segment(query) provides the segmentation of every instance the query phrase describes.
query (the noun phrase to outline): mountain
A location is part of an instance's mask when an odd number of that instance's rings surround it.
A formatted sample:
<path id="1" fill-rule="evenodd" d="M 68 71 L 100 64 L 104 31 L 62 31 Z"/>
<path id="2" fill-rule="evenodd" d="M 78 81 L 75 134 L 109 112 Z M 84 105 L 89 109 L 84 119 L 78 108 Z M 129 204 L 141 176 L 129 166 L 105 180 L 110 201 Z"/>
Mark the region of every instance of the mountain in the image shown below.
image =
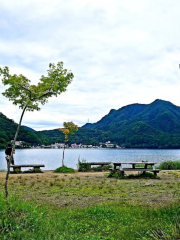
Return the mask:
<path id="1" fill-rule="evenodd" d="M 97 145 L 101 142 L 111 141 L 113 143 L 126 148 L 180 148 L 180 107 L 176 106 L 170 102 L 158 99 L 150 104 L 139 104 L 137 103 L 125 106 L 117 110 L 113 109 L 110 112 L 97 122 L 92 124 L 88 123 L 78 129 L 78 131 L 73 135 L 69 137 L 69 144 L 73 143 L 77 143 Z M 41 131 L 36 131 L 26 126 L 20 128 L 21 129 L 17 140 L 25 141 L 34 144 L 45 144 L 45 145 L 57 142 L 64 142 L 64 134 L 57 129 Z M 13 120 L 9 119 L 0 112 L 0 148 L 6 146 L 7 142 L 13 139 L 17 126 L 17 125 Z"/>
<path id="2" fill-rule="evenodd" d="M 127 147 L 138 147 L 173 148 L 180 148 L 180 107 L 174 105 L 170 102 L 158 99 L 150 104 L 132 104 L 121 108 L 117 110 L 112 109 L 109 113 L 96 123 L 92 124 L 89 123 L 84 125 L 82 128 L 101 131 L 109 133 L 109 140 L 116 142 Z"/>
<path id="3" fill-rule="evenodd" d="M 180 130 L 180 107 L 176 106 L 169 102 L 157 99 L 150 104 L 132 104 L 121 108 L 117 110 L 112 109 L 109 113 L 96 123 L 92 124 L 85 124 L 82 128 L 93 129 L 104 129 L 116 127 L 120 129 L 125 126 L 129 126 L 138 122 L 143 122 L 154 128 L 164 132 L 175 133 Z"/>
<path id="4" fill-rule="evenodd" d="M 28 130 L 32 132 L 37 132 L 35 130 L 31 128 L 26 126 L 21 126 Z"/>
<path id="5" fill-rule="evenodd" d="M 14 139 L 14 137 L 18 124 L 14 122 L 14 120 L 8 118 L 4 115 L 1 112 L 0 115 L 0 148 L 2 148 L 6 147 L 7 143 Z M 27 142 L 33 144 L 49 143 L 49 139 L 44 135 L 35 131 L 34 129 L 34 132 L 25 128 L 22 126 L 21 126 L 19 134 L 17 140 L 19 140 Z"/>

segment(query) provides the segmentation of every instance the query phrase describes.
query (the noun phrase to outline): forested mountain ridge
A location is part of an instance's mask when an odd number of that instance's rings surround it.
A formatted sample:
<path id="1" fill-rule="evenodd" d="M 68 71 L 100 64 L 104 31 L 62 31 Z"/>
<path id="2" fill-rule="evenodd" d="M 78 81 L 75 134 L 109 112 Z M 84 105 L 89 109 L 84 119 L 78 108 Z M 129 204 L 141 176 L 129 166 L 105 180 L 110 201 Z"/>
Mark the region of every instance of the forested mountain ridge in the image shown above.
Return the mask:
<path id="1" fill-rule="evenodd" d="M 83 128 L 94 130 L 99 130 L 105 132 L 109 132 L 110 140 L 118 143 L 127 147 L 166 148 L 180 148 L 180 107 L 174 105 L 170 102 L 157 99 L 150 104 L 132 104 L 121 108 L 117 110 L 112 110 L 98 122 L 93 124 L 85 124 Z"/>
<path id="2" fill-rule="evenodd" d="M 175 133 L 180 131 L 180 107 L 176 106 L 169 102 L 157 99 L 150 104 L 134 104 L 128 105 L 117 110 L 112 109 L 109 113 L 96 123 L 92 124 L 85 124 L 82 128 L 93 129 L 103 129 L 118 127 L 118 130 L 123 125 L 129 126 L 134 123 L 143 122 L 156 129 L 165 132 Z"/>
<path id="3" fill-rule="evenodd" d="M 7 143 L 12 140 L 14 139 L 14 137 L 18 124 L 13 121 L 15 120 L 9 119 L 4 115 L 5 114 L 0 113 L 0 148 L 2 148 L 6 147 Z M 49 143 L 49 141 L 47 137 L 35 131 L 35 132 L 30 131 L 21 126 L 19 134 L 17 140 L 22 141 L 24 141 L 32 144 L 36 144 Z"/>
<path id="4" fill-rule="evenodd" d="M 75 134 L 69 137 L 69 144 L 73 143 L 77 143 L 97 145 L 101 142 L 111 141 L 112 143 L 120 145 L 121 147 L 130 148 L 180 148 L 180 107 L 174 105 L 170 102 L 157 99 L 150 104 L 133 104 L 125 106 L 117 110 L 112 109 L 109 113 L 96 123 L 92 124 L 89 123 L 80 128 Z M 43 144 L 45 145 L 57 142 L 64 142 L 64 135 L 58 129 L 41 131 L 36 131 L 28 127 L 21 127 L 20 133 L 17 140 L 19 140 L 37 144 Z M 13 139 L 17 126 L 17 125 L 14 121 L 7 118 L 0 112 L 0 148 L 6 145 L 7 141 Z"/>

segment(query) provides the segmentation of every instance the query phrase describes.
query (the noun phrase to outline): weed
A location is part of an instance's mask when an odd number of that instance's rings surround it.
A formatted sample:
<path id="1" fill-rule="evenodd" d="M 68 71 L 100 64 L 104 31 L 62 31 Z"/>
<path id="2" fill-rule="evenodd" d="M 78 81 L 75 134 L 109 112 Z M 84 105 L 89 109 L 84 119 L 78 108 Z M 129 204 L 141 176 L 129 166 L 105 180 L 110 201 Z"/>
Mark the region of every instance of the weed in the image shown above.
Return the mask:
<path id="1" fill-rule="evenodd" d="M 49 184 L 50 186 L 54 186 L 54 183 L 56 182 L 50 182 Z"/>
<path id="2" fill-rule="evenodd" d="M 35 183 L 34 181 L 30 183 L 31 188 L 32 187 L 36 184 Z"/>

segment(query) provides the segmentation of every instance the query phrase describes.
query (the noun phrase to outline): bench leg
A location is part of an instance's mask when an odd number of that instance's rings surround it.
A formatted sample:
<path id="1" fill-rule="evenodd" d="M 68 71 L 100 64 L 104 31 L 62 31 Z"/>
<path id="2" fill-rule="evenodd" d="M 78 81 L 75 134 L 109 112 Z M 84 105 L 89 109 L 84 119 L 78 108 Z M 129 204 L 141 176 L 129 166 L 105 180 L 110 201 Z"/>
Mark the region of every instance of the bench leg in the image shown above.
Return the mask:
<path id="1" fill-rule="evenodd" d="M 14 172 L 19 173 L 17 172 L 21 172 L 21 167 L 13 167 Z"/>

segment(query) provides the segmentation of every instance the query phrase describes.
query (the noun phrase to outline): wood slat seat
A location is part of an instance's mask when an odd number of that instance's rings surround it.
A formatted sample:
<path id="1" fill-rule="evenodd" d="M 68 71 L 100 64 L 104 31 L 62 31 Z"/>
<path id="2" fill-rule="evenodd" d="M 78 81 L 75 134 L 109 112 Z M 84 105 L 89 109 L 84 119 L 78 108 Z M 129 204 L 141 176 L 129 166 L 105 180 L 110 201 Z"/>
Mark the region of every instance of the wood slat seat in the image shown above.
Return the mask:
<path id="1" fill-rule="evenodd" d="M 45 167 L 45 165 L 43 164 L 24 164 L 20 165 L 13 165 L 9 166 L 14 169 L 12 170 L 15 172 L 20 172 L 22 167 L 26 167 L 25 168 L 29 167 L 33 167 L 33 170 L 38 172 L 39 170 L 40 172 L 40 167 Z"/>
<path id="2" fill-rule="evenodd" d="M 162 171 L 160 169 L 156 169 L 146 168 L 124 168 L 121 170 L 118 171 L 146 171 L 157 172 Z"/>
<path id="3" fill-rule="evenodd" d="M 100 165 L 102 166 L 106 165 L 110 165 L 112 163 L 110 162 L 87 162 L 87 164 L 92 165 Z"/>
<path id="4" fill-rule="evenodd" d="M 123 176 L 125 171 L 134 172 L 134 171 L 143 172 L 143 174 L 146 172 L 153 172 L 155 176 L 156 175 L 158 174 L 156 173 L 160 173 L 158 172 L 162 170 L 158 169 L 152 169 L 146 168 L 148 169 L 140 168 L 134 168 L 136 169 L 132 168 L 124 168 L 120 170 L 120 169 L 116 170 L 116 172 L 118 172 L 122 174 Z M 113 170 L 112 172 L 114 172 Z"/>

